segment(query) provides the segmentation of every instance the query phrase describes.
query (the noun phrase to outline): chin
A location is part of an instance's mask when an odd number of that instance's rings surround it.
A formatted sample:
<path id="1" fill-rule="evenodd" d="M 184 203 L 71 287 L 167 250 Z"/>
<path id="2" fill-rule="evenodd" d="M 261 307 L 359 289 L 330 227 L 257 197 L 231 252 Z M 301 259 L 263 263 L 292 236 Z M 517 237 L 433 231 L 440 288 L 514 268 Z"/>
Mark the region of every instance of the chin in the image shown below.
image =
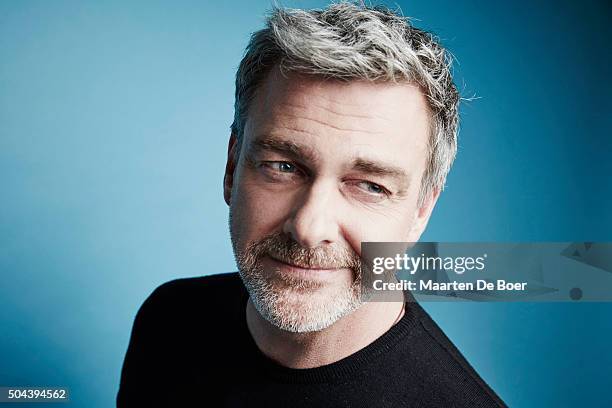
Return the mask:
<path id="1" fill-rule="evenodd" d="M 324 288 L 315 289 L 297 290 L 293 288 L 274 290 L 274 292 L 257 298 L 253 298 L 253 302 L 256 308 L 265 319 L 273 325 L 282 330 L 294 333 L 304 333 L 320 331 L 329 327 L 345 316 L 349 314 L 360 306 L 359 297 L 346 288 L 342 293 Z"/>

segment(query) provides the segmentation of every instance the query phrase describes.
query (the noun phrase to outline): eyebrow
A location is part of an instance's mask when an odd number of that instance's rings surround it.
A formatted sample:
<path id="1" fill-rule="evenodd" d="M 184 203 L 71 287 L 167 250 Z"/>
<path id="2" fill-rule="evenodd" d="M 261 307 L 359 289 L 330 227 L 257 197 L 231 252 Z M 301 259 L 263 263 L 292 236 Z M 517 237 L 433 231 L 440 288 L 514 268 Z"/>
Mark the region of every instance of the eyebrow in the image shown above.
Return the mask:
<path id="1" fill-rule="evenodd" d="M 289 141 L 270 137 L 261 137 L 256 139 L 252 142 L 252 146 L 257 150 L 262 150 L 273 151 L 291 156 L 297 159 L 313 162 L 317 160 L 317 154 L 310 148 L 306 146 Z"/>
<path id="2" fill-rule="evenodd" d="M 388 177 L 393 179 L 404 187 L 408 186 L 410 179 L 409 175 L 401 168 L 370 160 L 362 158 L 358 158 L 353 161 L 352 166 L 353 169 L 364 173 L 384 177 Z"/>

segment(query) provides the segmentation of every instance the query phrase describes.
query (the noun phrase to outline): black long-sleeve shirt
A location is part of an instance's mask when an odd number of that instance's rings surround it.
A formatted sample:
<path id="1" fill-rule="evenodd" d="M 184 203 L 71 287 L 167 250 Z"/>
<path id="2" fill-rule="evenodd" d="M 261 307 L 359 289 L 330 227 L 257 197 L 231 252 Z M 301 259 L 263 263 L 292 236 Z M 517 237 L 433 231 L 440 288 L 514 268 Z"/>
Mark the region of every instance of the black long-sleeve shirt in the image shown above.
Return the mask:
<path id="1" fill-rule="evenodd" d="M 374 342 L 355 353 L 335 363 L 311 369 L 293 369 L 281 366 L 261 353 L 251 336 L 246 325 L 246 304 L 249 296 L 238 273 L 179 279 L 160 285 L 144 303 L 137 314 L 123 367 L 117 401 L 117 407 L 407 407 L 499 407 L 505 405 L 478 375 L 423 309 L 415 302 L 408 302 L 402 319 Z"/>

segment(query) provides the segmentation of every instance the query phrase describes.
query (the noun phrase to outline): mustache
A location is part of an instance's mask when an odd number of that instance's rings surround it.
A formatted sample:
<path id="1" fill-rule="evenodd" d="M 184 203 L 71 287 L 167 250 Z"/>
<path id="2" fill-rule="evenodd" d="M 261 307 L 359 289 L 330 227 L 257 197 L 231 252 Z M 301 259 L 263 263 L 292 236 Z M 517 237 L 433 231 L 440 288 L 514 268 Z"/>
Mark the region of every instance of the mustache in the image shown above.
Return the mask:
<path id="1" fill-rule="evenodd" d="M 266 237 L 261 240 L 251 244 L 247 251 L 256 257 L 260 258 L 266 255 L 279 261 L 302 268 L 319 269 L 341 269 L 348 268 L 354 270 L 360 269 L 361 261 L 358 255 L 353 251 L 347 248 L 334 245 L 329 245 L 313 248 L 304 248 L 298 243 L 286 234 L 278 233 Z"/>

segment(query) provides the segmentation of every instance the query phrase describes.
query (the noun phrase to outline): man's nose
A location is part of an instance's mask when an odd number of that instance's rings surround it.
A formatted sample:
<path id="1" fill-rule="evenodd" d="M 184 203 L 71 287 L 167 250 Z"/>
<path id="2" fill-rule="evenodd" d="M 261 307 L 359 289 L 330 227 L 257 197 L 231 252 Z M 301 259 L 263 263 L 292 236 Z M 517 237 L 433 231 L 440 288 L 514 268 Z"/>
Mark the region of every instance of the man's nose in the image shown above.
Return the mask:
<path id="1" fill-rule="evenodd" d="M 285 222 L 283 228 L 283 232 L 290 234 L 295 241 L 305 248 L 314 248 L 325 244 L 329 244 L 337 241 L 340 231 L 337 217 L 340 205 L 339 198 L 339 193 L 334 183 L 323 181 L 312 183 L 300 196 L 296 197 L 293 210 L 289 218 Z"/>

